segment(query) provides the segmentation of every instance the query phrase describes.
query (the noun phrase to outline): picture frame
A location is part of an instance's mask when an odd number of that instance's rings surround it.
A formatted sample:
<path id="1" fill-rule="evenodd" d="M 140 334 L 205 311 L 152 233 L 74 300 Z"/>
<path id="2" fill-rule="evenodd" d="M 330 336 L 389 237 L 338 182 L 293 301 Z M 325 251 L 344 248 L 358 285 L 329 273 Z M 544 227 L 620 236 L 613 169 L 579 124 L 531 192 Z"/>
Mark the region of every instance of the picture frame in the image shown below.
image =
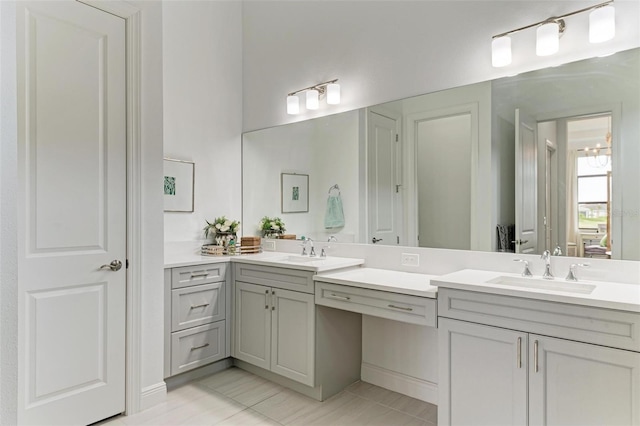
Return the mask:
<path id="1" fill-rule="evenodd" d="M 289 173 L 281 173 L 281 213 L 305 213 L 309 211 L 309 175 L 305 174 Z"/>
<path id="2" fill-rule="evenodd" d="M 168 158 L 163 158 L 164 194 L 164 212 L 194 212 L 194 206 L 195 162 L 189 161 L 179 160 Z"/>

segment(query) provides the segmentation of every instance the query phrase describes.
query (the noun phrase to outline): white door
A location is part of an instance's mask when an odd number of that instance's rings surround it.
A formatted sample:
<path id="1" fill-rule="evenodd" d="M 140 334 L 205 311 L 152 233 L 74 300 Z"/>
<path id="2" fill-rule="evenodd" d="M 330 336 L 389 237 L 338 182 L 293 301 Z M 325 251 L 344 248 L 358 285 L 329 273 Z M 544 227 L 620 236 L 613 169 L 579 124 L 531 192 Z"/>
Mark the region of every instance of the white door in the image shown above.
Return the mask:
<path id="1" fill-rule="evenodd" d="M 531 351 L 529 369 L 530 425 L 640 425 L 640 353 L 534 335 L 530 335 L 529 351 Z"/>
<path id="2" fill-rule="evenodd" d="M 19 178 L 18 225 L 19 320 L 18 417 L 19 424 L 88 424 L 124 411 L 125 407 L 125 316 L 126 276 L 125 266 L 116 271 L 100 268 L 114 261 L 126 264 L 126 179 L 125 24 L 124 20 L 77 2 L 22 2 L 17 2 L 17 49 L 19 132 L 18 161 Z"/>
<path id="3" fill-rule="evenodd" d="M 235 281 L 235 319 L 234 323 L 235 335 L 235 357 L 239 359 L 265 369 L 270 369 L 271 328 L 271 296 L 269 287 Z"/>
<path id="4" fill-rule="evenodd" d="M 271 371 L 310 386 L 314 386 L 315 352 L 315 312 L 314 295 L 310 294 L 279 289 L 272 289 L 272 314 Z"/>
<path id="5" fill-rule="evenodd" d="M 367 164 L 368 210 L 368 231 L 367 242 L 372 242 L 377 244 L 394 245 L 400 244 L 401 217 L 401 201 L 399 170 L 398 162 L 400 145 L 395 120 L 368 110 Z"/>
<path id="6" fill-rule="evenodd" d="M 438 424 L 447 425 L 527 425 L 527 334 L 510 330 L 443 318 L 439 318 L 438 328 L 440 373 L 439 380 Z"/>
<path id="7" fill-rule="evenodd" d="M 516 253 L 532 254 L 537 253 L 537 226 L 537 148 L 536 125 L 535 121 L 519 109 L 515 109 L 516 132 L 515 139 L 515 169 L 516 177 L 515 194 L 516 200 L 515 213 L 516 217 L 515 230 L 515 249 Z"/>

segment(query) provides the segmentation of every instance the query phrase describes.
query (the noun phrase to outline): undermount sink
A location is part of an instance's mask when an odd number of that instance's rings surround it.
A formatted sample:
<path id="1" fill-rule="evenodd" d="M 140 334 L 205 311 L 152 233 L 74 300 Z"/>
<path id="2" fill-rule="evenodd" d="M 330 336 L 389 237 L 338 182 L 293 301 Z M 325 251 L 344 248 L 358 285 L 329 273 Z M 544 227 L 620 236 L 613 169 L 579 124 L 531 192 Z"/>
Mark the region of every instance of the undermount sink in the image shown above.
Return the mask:
<path id="1" fill-rule="evenodd" d="M 503 285 L 516 287 L 538 289 L 568 292 L 572 293 L 591 294 L 595 289 L 597 285 L 557 280 L 548 280 L 531 278 L 507 276 L 500 276 L 487 281 L 487 283 Z"/>
<path id="2" fill-rule="evenodd" d="M 282 259 L 283 261 L 299 263 L 304 263 L 311 262 L 319 260 L 322 258 L 305 256 L 295 255 L 291 255 Z"/>

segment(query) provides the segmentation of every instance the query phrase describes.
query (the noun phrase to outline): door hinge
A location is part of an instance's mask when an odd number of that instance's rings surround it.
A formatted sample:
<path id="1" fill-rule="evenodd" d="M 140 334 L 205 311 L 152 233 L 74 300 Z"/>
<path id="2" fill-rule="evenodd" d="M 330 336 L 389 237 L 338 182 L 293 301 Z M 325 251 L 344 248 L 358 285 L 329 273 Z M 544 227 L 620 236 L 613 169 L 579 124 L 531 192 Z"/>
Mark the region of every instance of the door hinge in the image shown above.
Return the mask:
<path id="1" fill-rule="evenodd" d="M 129 261 L 130 260 L 126 259 L 125 266 L 126 269 L 130 268 L 129 267 Z"/>
<path id="2" fill-rule="evenodd" d="M 399 237 L 398 235 L 397 238 L 397 244 L 400 244 Z"/>
<path id="3" fill-rule="evenodd" d="M 397 133 L 395 136 L 395 141 L 398 142 L 399 142 L 399 136 Z"/>

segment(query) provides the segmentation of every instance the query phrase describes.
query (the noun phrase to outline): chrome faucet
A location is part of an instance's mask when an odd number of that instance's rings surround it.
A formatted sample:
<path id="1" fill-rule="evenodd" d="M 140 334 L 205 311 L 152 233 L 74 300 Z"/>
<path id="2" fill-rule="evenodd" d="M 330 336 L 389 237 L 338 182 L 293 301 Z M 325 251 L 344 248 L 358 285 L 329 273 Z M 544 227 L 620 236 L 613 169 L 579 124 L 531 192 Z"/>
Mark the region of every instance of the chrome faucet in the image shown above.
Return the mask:
<path id="1" fill-rule="evenodd" d="M 320 257 L 325 258 L 326 258 L 327 254 L 326 252 L 331 248 L 329 244 L 323 247 L 322 246 Z M 327 242 L 329 243 L 338 241 L 334 234 L 328 237 Z"/>
<path id="2" fill-rule="evenodd" d="M 316 255 L 314 247 L 313 240 L 310 238 L 305 238 L 302 243 L 303 248 L 302 252 L 302 256 L 306 256 L 307 255 L 306 250 L 307 244 L 310 244 L 310 249 L 309 256 L 311 257 L 315 257 Z"/>
<path id="3" fill-rule="evenodd" d="M 589 267 L 589 263 L 581 264 L 575 264 L 575 263 L 570 265 L 569 273 L 568 274 L 566 278 L 566 281 L 574 281 L 572 282 L 578 281 L 576 274 L 575 276 L 575 271 L 576 267 Z"/>
<path id="4" fill-rule="evenodd" d="M 521 259 L 514 259 L 514 261 L 524 263 L 524 269 L 521 275 L 524 277 L 530 277 L 533 275 L 532 274 L 529 268 L 529 263 L 527 260 Z"/>
<path id="5" fill-rule="evenodd" d="M 543 274 L 543 278 L 548 280 L 552 280 L 555 278 L 554 277 L 551 271 L 551 254 L 549 250 L 545 250 L 542 255 L 541 257 L 545 262 L 545 270 Z"/>

